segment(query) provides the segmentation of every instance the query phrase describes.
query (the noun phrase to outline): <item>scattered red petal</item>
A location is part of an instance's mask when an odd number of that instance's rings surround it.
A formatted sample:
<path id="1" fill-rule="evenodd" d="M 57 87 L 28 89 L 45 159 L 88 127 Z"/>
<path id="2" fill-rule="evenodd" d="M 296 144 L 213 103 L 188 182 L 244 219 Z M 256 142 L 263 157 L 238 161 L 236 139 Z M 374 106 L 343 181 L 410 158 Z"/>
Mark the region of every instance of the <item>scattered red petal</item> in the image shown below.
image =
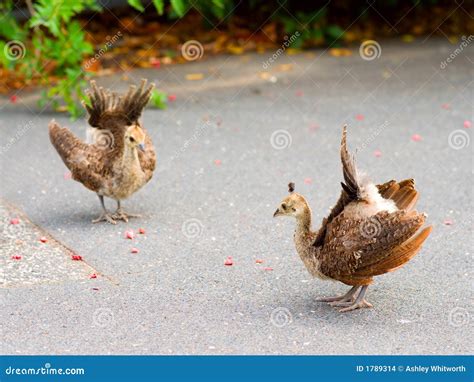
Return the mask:
<path id="1" fill-rule="evenodd" d="M 125 237 L 128 239 L 133 239 L 135 236 L 134 232 L 131 230 L 129 230 L 125 232 Z"/>
<path id="2" fill-rule="evenodd" d="M 269 267 L 265 267 L 264 270 L 267 271 L 273 271 L 273 268 Z"/>
<path id="3" fill-rule="evenodd" d="M 314 123 L 310 124 L 309 129 L 312 132 L 314 132 L 320 128 L 321 127 L 317 124 Z"/>
<path id="4" fill-rule="evenodd" d="M 176 95 L 171 94 L 169 95 L 168 96 L 168 101 L 170 102 L 174 102 L 176 99 Z"/>
<path id="5" fill-rule="evenodd" d="M 82 256 L 78 255 L 73 255 L 71 256 L 72 260 L 77 261 L 82 261 Z"/>
<path id="6" fill-rule="evenodd" d="M 422 139 L 422 138 L 419 134 L 416 134 L 412 135 L 411 139 L 416 142 L 421 141 Z"/>
<path id="7" fill-rule="evenodd" d="M 139 252 L 139 250 L 138 249 L 134 247 L 134 248 L 131 249 L 131 253 L 134 254 L 140 253 Z"/>
<path id="8" fill-rule="evenodd" d="M 225 262 L 224 265 L 227 266 L 232 266 L 233 264 L 233 260 L 231 256 L 228 256 L 228 257 Z"/>
<path id="9" fill-rule="evenodd" d="M 146 232 L 144 228 L 139 228 L 138 232 L 140 233 L 138 234 L 145 234 L 145 232 Z"/>
<path id="10" fill-rule="evenodd" d="M 219 165 L 218 166 L 222 164 L 222 161 L 218 159 L 214 160 L 215 165 Z"/>
<path id="11" fill-rule="evenodd" d="M 21 260 L 22 258 L 22 256 L 18 255 L 14 255 L 10 257 L 14 260 Z"/>
<path id="12" fill-rule="evenodd" d="M 467 120 L 465 120 L 463 124 L 464 128 L 471 128 L 472 124 L 471 121 Z"/>
<path id="13" fill-rule="evenodd" d="M 359 121 L 363 121 L 365 119 L 364 115 L 360 114 L 356 114 L 355 119 Z"/>
<path id="14" fill-rule="evenodd" d="M 98 276 L 94 273 L 95 274 L 92 274 L 88 277 L 91 279 L 96 279 L 97 277 Z"/>
<path id="15" fill-rule="evenodd" d="M 453 225 L 453 221 L 450 219 L 445 219 L 443 223 L 445 225 Z"/>
<path id="16" fill-rule="evenodd" d="M 259 259 L 258 258 L 255 262 L 258 264 L 260 264 L 264 262 L 263 260 Z"/>
<path id="17" fill-rule="evenodd" d="M 65 172 L 63 176 L 65 180 L 71 179 L 72 177 L 72 173 L 70 172 Z"/>
<path id="18" fill-rule="evenodd" d="M 374 152 L 374 156 L 377 157 L 377 158 L 382 156 L 382 152 L 379 150 L 375 150 Z"/>
<path id="19" fill-rule="evenodd" d="M 450 109 L 450 104 L 447 103 L 443 103 L 441 106 L 443 109 L 448 110 Z"/>
<path id="20" fill-rule="evenodd" d="M 18 218 L 13 218 L 10 220 L 10 224 L 15 225 L 19 224 L 20 222 Z"/>
<path id="21" fill-rule="evenodd" d="M 305 178 L 304 181 L 305 184 L 311 184 L 312 183 L 312 179 L 308 177 L 309 178 Z"/>
<path id="22" fill-rule="evenodd" d="M 10 102 L 12 103 L 16 103 L 18 99 L 18 97 L 16 95 L 12 95 L 10 98 Z"/>
<path id="23" fill-rule="evenodd" d="M 42 238 L 41 236 L 40 240 L 39 238 L 40 242 L 45 243 L 49 240 L 47 238 L 43 236 Z"/>
<path id="24" fill-rule="evenodd" d="M 301 90 L 299 90 L 295 92 L 295 95 L 299 97 L 303 96 L 304 94 L 305 93 Z"/>
<path id="25" fill-rule="evenodd" d="M 155 58 L 151 58 L 150 61 L 150 63 L 154 68 L 159 69 L 161 65 L 161 61 L 159 59 Z"/>

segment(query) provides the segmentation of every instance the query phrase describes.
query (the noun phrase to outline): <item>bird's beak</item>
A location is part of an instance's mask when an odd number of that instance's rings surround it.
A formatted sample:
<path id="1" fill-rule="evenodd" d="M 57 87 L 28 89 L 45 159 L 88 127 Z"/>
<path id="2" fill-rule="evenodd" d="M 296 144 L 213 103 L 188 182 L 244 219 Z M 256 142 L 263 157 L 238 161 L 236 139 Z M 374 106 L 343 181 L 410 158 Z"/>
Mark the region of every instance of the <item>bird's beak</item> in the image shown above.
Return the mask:
<path id="1" fill-rule="evenodd" d="M 138 147 L 140 151 L 145 152 L 145 145 L 144 143 L 140 143 L 139 145 L 138 143 Z"/>
<path id="2" fill-rule="evenodd" d="M 277 216 L 281 215 L 280 211 L 278 208 L 273 215 L 273 217 L 277 217 Z"/>

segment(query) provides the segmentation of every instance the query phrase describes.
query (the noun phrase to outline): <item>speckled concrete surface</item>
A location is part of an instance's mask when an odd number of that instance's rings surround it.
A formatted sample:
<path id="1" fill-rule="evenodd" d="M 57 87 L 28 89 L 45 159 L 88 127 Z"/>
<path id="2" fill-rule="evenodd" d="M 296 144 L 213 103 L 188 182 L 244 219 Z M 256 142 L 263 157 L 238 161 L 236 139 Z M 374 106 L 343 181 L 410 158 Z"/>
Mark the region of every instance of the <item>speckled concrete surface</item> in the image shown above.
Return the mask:
<path id="1" fill-rule="evenodd" d="M 45 111 L 39 117 L 33 103 L 34 95 L 25 94 L 16 105 L 3 105 L 0 118 L 1 141 L 10 142 L 1 159 L 2 196 L 24 210 L 31 219 L 82 256 L 101 276 L 96 279 L 67 280 L 53 284 L 38 284 L 2 290 L 2 351 L 15 354 L 149 354 L 395 354 L 456 354 L 472 352 L 472 216 L 472 129 L 462 127 L 465 120 L 472 120 L 473 47 L 469 47 L 442 71 L 440 64 L 455 47 L 441 39 L 406 44 L 381 41 L 382 57 L 370 62 L 361 59 L 355 47 L 352 57 L 333 57 L 322 51 L 282 57 L 262 76 L 264 55 L 215 58 L 187 65 L 130 73 L 135 80 L 145 75 L 178 96 L 166 111 L 148 110 L 143 117 L 158 151 L 158 171 L 150 184 L 123 204 L 130 211 L 146 214 L 144 218 L 115 226 L 89 224 L 101 212 L 96 196 L 65 176 L 66 170 L 47 138 L 47 123 L 53 117 L 83 136 L 84 120 L 71 123 L 61 116 Z M 376 182 L 414 177 L 421 195 L 417 208 L 427 212 L 434 230 L 420 254 L 403 269 L 377 278 L 367 295 L 374 308 L 343 314 L 315 301 L 317 297 L 338 294 L 348 289 L 344 285 L 311 279 L 296 254 L 292 240 L 294 221 L 271 218 L 291 179 L 299 192 L 307 196 L 314 212 L 315 227 L 338 197 L 341 177 L 338 151 L 342 124 L 348 122 L 350 148 L 359 148 L 358 162 Z M 271 137 L 278 130 L 288 131 L 290 144 L 278 151 L 271 144 Z M 144 227 L 147 233 L 132 240 L 124 239 L 124 230 Z M 119 77 L 99 79 L 105 84 L 125 89 L 126 85 Z M 204 72 L 204 81 L 185 82 L 186 73 Z M 227 256 L 233 256 L 234 266 L 223 266 Z M 292 71 L 282 71 L 280 64 L 293 64 Z M 129 253 L 133 246 L 141 251 L 137 254 Z M 454 130 L 462 140 L 451 139 Z M 410 139 L 418 133 L 420 141 Z"/>
<path id="2" fill-rule="evenodd" d="M 58 242 L 50 235 L 32 223 L 25 214 L 0 199 L 0 287 L 16 287 L 36 284 L 55 283 L 62 283 L 68 280 L 83 280 L 86 276 L 96 273 L 93 269 L 82 261 L 71 260 L 75 253 Z"/>

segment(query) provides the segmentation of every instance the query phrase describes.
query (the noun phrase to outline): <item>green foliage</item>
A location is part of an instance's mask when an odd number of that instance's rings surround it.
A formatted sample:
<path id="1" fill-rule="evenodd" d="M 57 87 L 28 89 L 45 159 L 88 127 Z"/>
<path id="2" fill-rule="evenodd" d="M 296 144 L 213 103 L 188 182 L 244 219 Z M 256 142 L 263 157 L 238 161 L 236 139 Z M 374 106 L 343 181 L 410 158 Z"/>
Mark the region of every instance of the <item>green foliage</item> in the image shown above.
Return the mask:
<path id="1" fill-rule="evenodd" d="M 38 78 L 43 85 L 48 86 L 48 90 L 43 92 L 41 105 L 45 106 L 49 103 L 56 109 L 67 110 L 72 118 L 76 118 L 83 112 L 77 101 L 85 99 L 83 91 L 86 84 L 86 75 L 81 66 L 86 57 L 94 53 L 93 46 L 86 41 L 86 36 L 81 25 L 74 17 L 87 9 L 100 10 L 96 0 L 32 0 L 34 13 L 25 24 L 19 24 L 11 14 L 16 0 L 0 0 L 0 65 L 23 74 L 27 79 Z M 298 32 L 297 38 L 291 40 L 292 47 L 299 48 L 316 43 L 324 42 L 329 44 L 336 43 L 345 33 L 339 26 L 327 22 L 327 8 L 309 12 L 294 11 L 295 3 L 283 0 L 285 7 L 292 8 L 292 17 L 281 8 L 272 19 L 282 26 L 287 38 Z M 203 15 L 203 21 L 211 26 L 217 22 L 223 22 L 235 12 L 235 6 L 241 4 L 234 0 L 150 0 L 154 7 L 145 7 L 150 1 L 128 0 L 128 4 L 138 12 L 152 11 L 171 19 L 183 17 L 193 8 Z M 23 58 L 19 59 L 2 53 L 8 48 L 7 42 L 18 41 L 25 46 Z M 251 12 L 262 8 L 272 14 L 277 7 L 274 3 L 258 0 L 250 0 L 246 9 Z M 165 93 L 155 90 L 150 101 L 151 106 L 162 109 L 166 107 L 167 97 Z M 173 56 L 176 52 L 170 52 L 168 56 Z"/>
<path id="2" fill-rule="evenodd" d="M 58 37 L 62 34 L 62 26 L 66 25 L 71 19 L 72 17 L 89 8 L 97 10 L 100 9 L 95 2 L 95 0 L 38 0 L 34 5 L 35 12 L 29 22 L 30 27 L 41 26 L 46 27 L 53 36 Z"/>
<path id="3" fill-rule="evenodd" d="M 158 14 L 161 15 L 165 14 L 165 9 L 168 4 L 168 9 L 167 16 L 172 19 L 183 17 L 191 8 L 197 9 L 200 13 L 204 15 L 207 20 L 211 20 L 216 19 L 220 20 L 224 19 L 226 15 L 230 15 L 232 10 L 234 7 L 234 0 L 169 0 L 169 2 L 164 0 L 151 0 Z M 136 10 L 144 13 L 145 9 L 141 0 L 128 0 L 128 4 Z"/>
<path id="4" fill-rule="evenodd" d="M 156 89 L 155 88 L 152 92 L 151 97 L 149 103 L 152 107 L 160 109 L 166 109 L 167 105 L 167 94 Z"/>
<path id="5" fill-rule="evenodd" d="M 295 39 L 291 45 L 294 48 L 302 48 L 306 44 L 315 44 L 323 42 L 330 44 L 330 45 L 338 41 L 344 35 L 344 31 L 337 25 L 327 23 L 327 6 L 312 12 L 296 12 L 294 17 L 287 14 L 278 13 L 275 17 L 276 21 L 281 22 L 285 32 L 289 37 L 299 31 L 300 37 Z"/>

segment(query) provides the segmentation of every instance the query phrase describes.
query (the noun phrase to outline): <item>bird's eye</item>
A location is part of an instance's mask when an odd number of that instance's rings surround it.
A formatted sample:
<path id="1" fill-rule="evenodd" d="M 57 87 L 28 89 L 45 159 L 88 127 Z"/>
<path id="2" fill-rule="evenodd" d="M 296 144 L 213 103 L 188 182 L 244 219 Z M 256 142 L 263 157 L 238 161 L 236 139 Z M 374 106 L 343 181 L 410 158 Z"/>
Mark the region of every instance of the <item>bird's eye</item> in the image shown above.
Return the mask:
<path id="1" fill-rule="evenodd" d="M 283 210 L 286 210 L 287 208 L 287 206 L 284 202 L 282 205 Z"/>
<path id="2" fill-rule="evenodd" d="M 134 138 L 130 136 L 129 138 L 130 142 L 135 142 L 135 139 Z"/>

